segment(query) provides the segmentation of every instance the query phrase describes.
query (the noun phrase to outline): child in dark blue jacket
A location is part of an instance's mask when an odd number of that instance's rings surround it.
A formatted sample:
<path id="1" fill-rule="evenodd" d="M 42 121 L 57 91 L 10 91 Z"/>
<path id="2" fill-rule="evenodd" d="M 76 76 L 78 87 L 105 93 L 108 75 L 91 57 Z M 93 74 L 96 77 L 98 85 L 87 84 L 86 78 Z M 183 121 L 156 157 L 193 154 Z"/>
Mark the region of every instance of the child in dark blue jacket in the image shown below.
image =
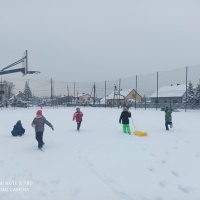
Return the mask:
<path id="1" fill-rule="evenodd" d="M 18 120 L 16 124 L 11 132 L 13 136 L 22 136 L 25 132 L 25 130 L 22 125 L 21 120 Z"/>
<path id="2" fill-rule="evenodd" d="M 127 107 L 124 107 L 119 119 L 119 123 L 121 124 L 122 122 L 123 128 L 123 133 L 128 133 L 130 136 L 131 132 L 129 122 L 129 118 L 131 118 L 131 113 L 128 109 Z"/>

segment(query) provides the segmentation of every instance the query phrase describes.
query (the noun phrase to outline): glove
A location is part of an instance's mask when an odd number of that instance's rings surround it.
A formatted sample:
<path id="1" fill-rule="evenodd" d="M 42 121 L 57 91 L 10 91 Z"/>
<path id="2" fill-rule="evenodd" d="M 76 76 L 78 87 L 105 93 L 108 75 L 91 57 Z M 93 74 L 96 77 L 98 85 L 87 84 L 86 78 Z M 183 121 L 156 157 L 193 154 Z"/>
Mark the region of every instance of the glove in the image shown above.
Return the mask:
<path id="1" fill-rule="evenodd" d="M 121 124 L 121 121 L 118 122 Z"/>
<path id="2" fill-rule="evenodd" d="M 54 127 L 50 127 L 52 128 L 53 131 L 54 129 Z"/>

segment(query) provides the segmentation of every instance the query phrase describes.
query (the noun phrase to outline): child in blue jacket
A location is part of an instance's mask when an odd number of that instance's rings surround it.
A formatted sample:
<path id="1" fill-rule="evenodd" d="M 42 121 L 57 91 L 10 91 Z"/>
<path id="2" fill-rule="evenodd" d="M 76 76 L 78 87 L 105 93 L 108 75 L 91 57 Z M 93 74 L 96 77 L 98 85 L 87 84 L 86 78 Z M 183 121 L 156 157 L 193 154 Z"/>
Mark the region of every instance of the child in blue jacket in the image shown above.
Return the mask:
<path id="1" fill-rule="evenodd" d="M 122 122 L 123 126 L 123 133 L 126 133 L 131 134 L 129 122 L 129 118 L 131 117 L 131 113 L 128 109 L 127 107 L 124 107 L 119 119 L 119 123 L 121 124 Z"/>
<path id="2" fill-rule="evenodd" d="M 25 130 L 22 125 L 21 120 L 18 120 L 16 124 L 14 126 L 13 130 L 11 132 L 13 136 L 22 136 L 25 132 Z"/>

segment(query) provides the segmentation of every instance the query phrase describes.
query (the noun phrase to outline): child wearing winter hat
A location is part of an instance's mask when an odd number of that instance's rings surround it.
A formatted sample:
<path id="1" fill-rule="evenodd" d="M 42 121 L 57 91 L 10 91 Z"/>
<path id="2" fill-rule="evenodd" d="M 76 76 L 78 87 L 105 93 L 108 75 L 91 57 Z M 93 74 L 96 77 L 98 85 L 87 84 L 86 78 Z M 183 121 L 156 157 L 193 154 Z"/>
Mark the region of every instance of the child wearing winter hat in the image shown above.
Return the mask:
<path id="1" fill-rule="evenodd" d="M 123 128 L 123 133 L 128 133 L 129 135 L 131 134 L 129 122 L 129 118 L 131 117 L 131 113 L 128 109 L 127 107 L 124 107 L 119 119 L 119 123 L 121 124 L 122 122 Z"/>
<path id="2" fill-rule="evenodd" d="M 33 119 L 32 123 L 32 127 L 35 128 L 36 139 L 38 142 L 38 149 L 42 149 L 42 148 L 45 143 L 43 141 L 44 126 L 45 124 L 52 128 L 53 131 L 54 129 L 54 128 L 52 124 L 48 121 L 46 119 L 42 114 L 42 110 L 38 110 L 36 113 L 36 117 Z"/>
<path id="3" fill-rule="evenodd" d="M 81 125 L 83 114 L 80 110 L 79 106 L 77 109 L 76 107 L 76 111 L 73 116 L 73 120 L 76 120 L 77 126 L 77 130 L 79 131 Z"/>

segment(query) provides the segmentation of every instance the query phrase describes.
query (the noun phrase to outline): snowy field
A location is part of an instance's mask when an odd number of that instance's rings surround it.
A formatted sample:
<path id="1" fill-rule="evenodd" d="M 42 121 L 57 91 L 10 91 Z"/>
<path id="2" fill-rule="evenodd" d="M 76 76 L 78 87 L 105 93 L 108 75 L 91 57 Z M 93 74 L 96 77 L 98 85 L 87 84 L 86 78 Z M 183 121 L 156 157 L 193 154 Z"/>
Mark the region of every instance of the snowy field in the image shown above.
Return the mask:
<path id="1" fill-rule="evenodd" d="M 43 114 L 54 126 L 55 130 L 53 131 L 47 126 L 45 126 L 44 138 L 45 145 L 44 152 L 38 150 L 34 130 L 31 126 L 32 121 L 38 108 L 34 107 L 29 109 L 23 108 L 2 108 L 0 116 L 1 125 L 0 130 L 0 199 L 5 200 L 200 200 L 200 127 L 199 122 L 200 111 L 176 112 L 172 113 L 174 127 L 168 131 L 165 130 L 164 121 L 164 112 L 153 110 L 139 110 L 131 109 L 132 116 L 137 129 L 148 133 L 148 137 L 140 137 L 133 135 L 122 134 L 122 125 L 118 122 L 122 109 L 114 108 L 81 108 L 84 115 L 80 132 L 76 132 L 76 123 L 71 119 L 76 108 L 43 108 Z M 10 132 L 17 120 L 21 120 L 23 126 L 26 130 L 25 135 L 21 137 L 13 137 Z M 130 121 L 132 132 L 134 131 L 132 122 Z"/>

